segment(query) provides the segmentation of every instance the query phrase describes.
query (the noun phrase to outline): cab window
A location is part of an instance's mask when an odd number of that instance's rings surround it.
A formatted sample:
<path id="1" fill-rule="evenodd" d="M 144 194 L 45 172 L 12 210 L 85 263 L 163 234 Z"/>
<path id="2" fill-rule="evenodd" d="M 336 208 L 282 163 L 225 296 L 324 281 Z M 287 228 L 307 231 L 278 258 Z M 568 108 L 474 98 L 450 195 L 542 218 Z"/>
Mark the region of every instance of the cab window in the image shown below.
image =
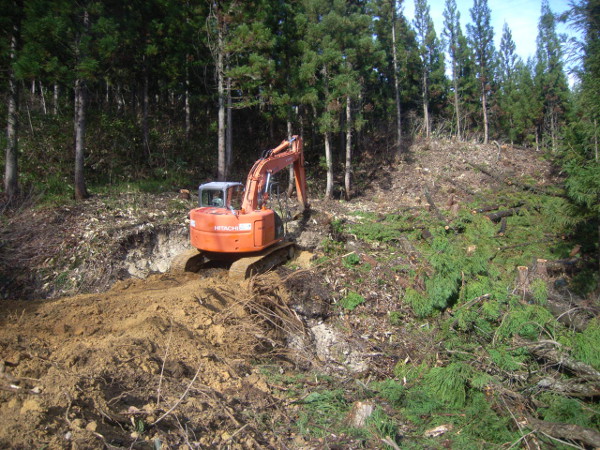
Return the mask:
<path id="1" fill-rule="evenodd" d="M 228 199 L 228 206 L 235 210 L 241 210 L 243 199 L 243 195 L 244 187 L 240 185 L 230 186 L 227 192 L 228 192 L 227 201 Z"/>
<path id="2" fill-rule="evenodd" d="M 211 189 L 206 189 L 202 191 L 200 206 L 203 207 L 224 207 L 223 194 L 221 190 Z"/>

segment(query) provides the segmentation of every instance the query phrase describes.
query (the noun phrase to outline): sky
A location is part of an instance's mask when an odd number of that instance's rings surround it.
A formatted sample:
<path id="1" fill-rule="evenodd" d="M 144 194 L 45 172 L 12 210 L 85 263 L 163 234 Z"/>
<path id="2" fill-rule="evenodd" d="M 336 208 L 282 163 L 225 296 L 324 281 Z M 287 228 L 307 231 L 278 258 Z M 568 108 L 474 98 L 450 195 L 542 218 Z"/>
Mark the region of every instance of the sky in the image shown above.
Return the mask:
<path id="1" fill-rule="evenodd" d="M 513 40 L 516 46 L 516 52 L 524 61 L 535 55 L 538 23 L 541 9 L 541 0 L 487 0 L 490 10 L 496 48 L 499 48 L 504 23 L 507 23 L 512 33 Z M 438 38 L 443 30 L 443 13 L 445 6 L 445 0 L 428 0 L 430 11 Z M 456 0 L 457 7 L 460 12 L 462 30 L 466 35 L 466 24 L 471 22 L 470 10 L 473 6 L 473 0 Z M 568 9 L 568 0 L 549 0 L 550 9 L 555 13 L 562 13 Z M 403 0 L 404 15 L 412 22 L 414 15 L 414 0 Z M 557 33 L 574 34 L 566 24 L 557 24 Z"/>

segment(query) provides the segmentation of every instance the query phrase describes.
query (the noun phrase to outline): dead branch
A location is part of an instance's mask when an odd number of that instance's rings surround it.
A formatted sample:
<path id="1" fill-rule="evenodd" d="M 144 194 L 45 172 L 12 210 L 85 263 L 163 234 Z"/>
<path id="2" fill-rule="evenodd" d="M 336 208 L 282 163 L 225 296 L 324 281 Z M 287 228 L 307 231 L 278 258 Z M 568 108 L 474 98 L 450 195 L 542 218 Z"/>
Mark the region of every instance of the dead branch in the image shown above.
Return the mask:
<path id="1" fill-rule="evenodd" d="M 527 347 L 532 354 L 541 359 L 545 359 L 554 365 L 567 369 L 571 372 L 596 383 L 600 383 L 600 372 L 589 365 L 570 357 L 557 349 L 558 343 L 551 341 L 544 341 L 532 342 L 518 337 L 514 339 L 518 345 Z"/>
<path id="2" fill-rule="evenodd" d="M 428 187 L 425 187 L 424 192 L 425 198 L 426 196 L 427 201 L 430 206 L 431 210 L 438 219 L 443 222 L 447 222 L 445 218 L 435 204 Z"/>
<path id="3" fill-rule="evenodd" d="M 586 329 L 590 321 L 598 312 L 574 305 L 570 298 L 563 297 L 556 293 L 549 294 L 547 305 L 547 308 L 559 322 L 568 327 L 581 332 Z"/>
<path id="4" fill-rule="evenodd" d="M 600 385 L 591 383 L 583 383 L 577 382 L 577 379 L 567 380 L 558 380 L 551 377 L 546 377 L 538 381 L 537 386 L 538 388 L 555 391 L 573 397 L 590 398 L 600 396 Z"/>
<path id="5" fill-rule="evenodd" d="M 568 424 L 542 421 L 529 416 L 527 416 L 526 419 L 529 427 L 536 431 L 550 436 L 556 438 L 576 441 L 595 448 L 600 447 L 600 434 L 598 431 L 573 424 Z"/>

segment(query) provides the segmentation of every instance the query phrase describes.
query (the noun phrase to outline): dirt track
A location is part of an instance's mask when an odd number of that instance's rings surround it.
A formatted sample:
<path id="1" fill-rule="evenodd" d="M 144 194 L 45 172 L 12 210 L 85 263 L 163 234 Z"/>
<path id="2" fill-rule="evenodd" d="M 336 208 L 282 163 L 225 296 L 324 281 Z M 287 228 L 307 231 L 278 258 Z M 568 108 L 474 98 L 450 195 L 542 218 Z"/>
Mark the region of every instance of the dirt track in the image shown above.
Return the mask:
<path id="1" fill-rule="evenodd" d="M 5 302 L 0 337 L 0 352 L 7 367 L 1 378 L 0 409 L 3 424 L 0 428 L 0 447 L 29 448 L 45 444 L 52 448 L 75 447 L 99 447 L 103 444 L 130 446 L 144 430 L 144 440 L 158 440 L 169 446 L 184 443 L 186 438 L 204 446 L 225 445 L 240 423 L 236 417 L 261 409 L 269 398 L 269 387 L 249 364 L 250 357 L 280 347 L 281 335 L 260 327 L 260 321 L 249 320 L 250 313 L 245 304 L 249 297 L 248 286 L 230 283 L 223 272 L 214 268 L 211 278 L 192 275 L 155 275 L 146 280 L 129 280 L 118 283 L 109 292 L 47 301 Z M 261 437 L 245 433 L 248 446 L 268 445 Z M 177 406 L 174 412 L 166 414 L 170 408 Z"/>

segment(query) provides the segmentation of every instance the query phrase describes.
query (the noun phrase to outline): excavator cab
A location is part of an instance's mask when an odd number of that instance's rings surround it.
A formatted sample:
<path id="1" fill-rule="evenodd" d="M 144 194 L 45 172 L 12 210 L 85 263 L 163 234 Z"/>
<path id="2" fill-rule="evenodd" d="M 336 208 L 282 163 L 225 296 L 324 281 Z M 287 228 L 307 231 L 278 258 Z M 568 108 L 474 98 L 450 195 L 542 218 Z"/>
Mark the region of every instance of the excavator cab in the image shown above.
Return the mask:
<path id="1" fill-rule="evenodd" d="M 242 183 L 236 182 L 211 182 L 199 186 L 199 207 L 225 208 L 229 210 L 240 211 L 243 198 L 243 191 L 244 187 Z"/>

